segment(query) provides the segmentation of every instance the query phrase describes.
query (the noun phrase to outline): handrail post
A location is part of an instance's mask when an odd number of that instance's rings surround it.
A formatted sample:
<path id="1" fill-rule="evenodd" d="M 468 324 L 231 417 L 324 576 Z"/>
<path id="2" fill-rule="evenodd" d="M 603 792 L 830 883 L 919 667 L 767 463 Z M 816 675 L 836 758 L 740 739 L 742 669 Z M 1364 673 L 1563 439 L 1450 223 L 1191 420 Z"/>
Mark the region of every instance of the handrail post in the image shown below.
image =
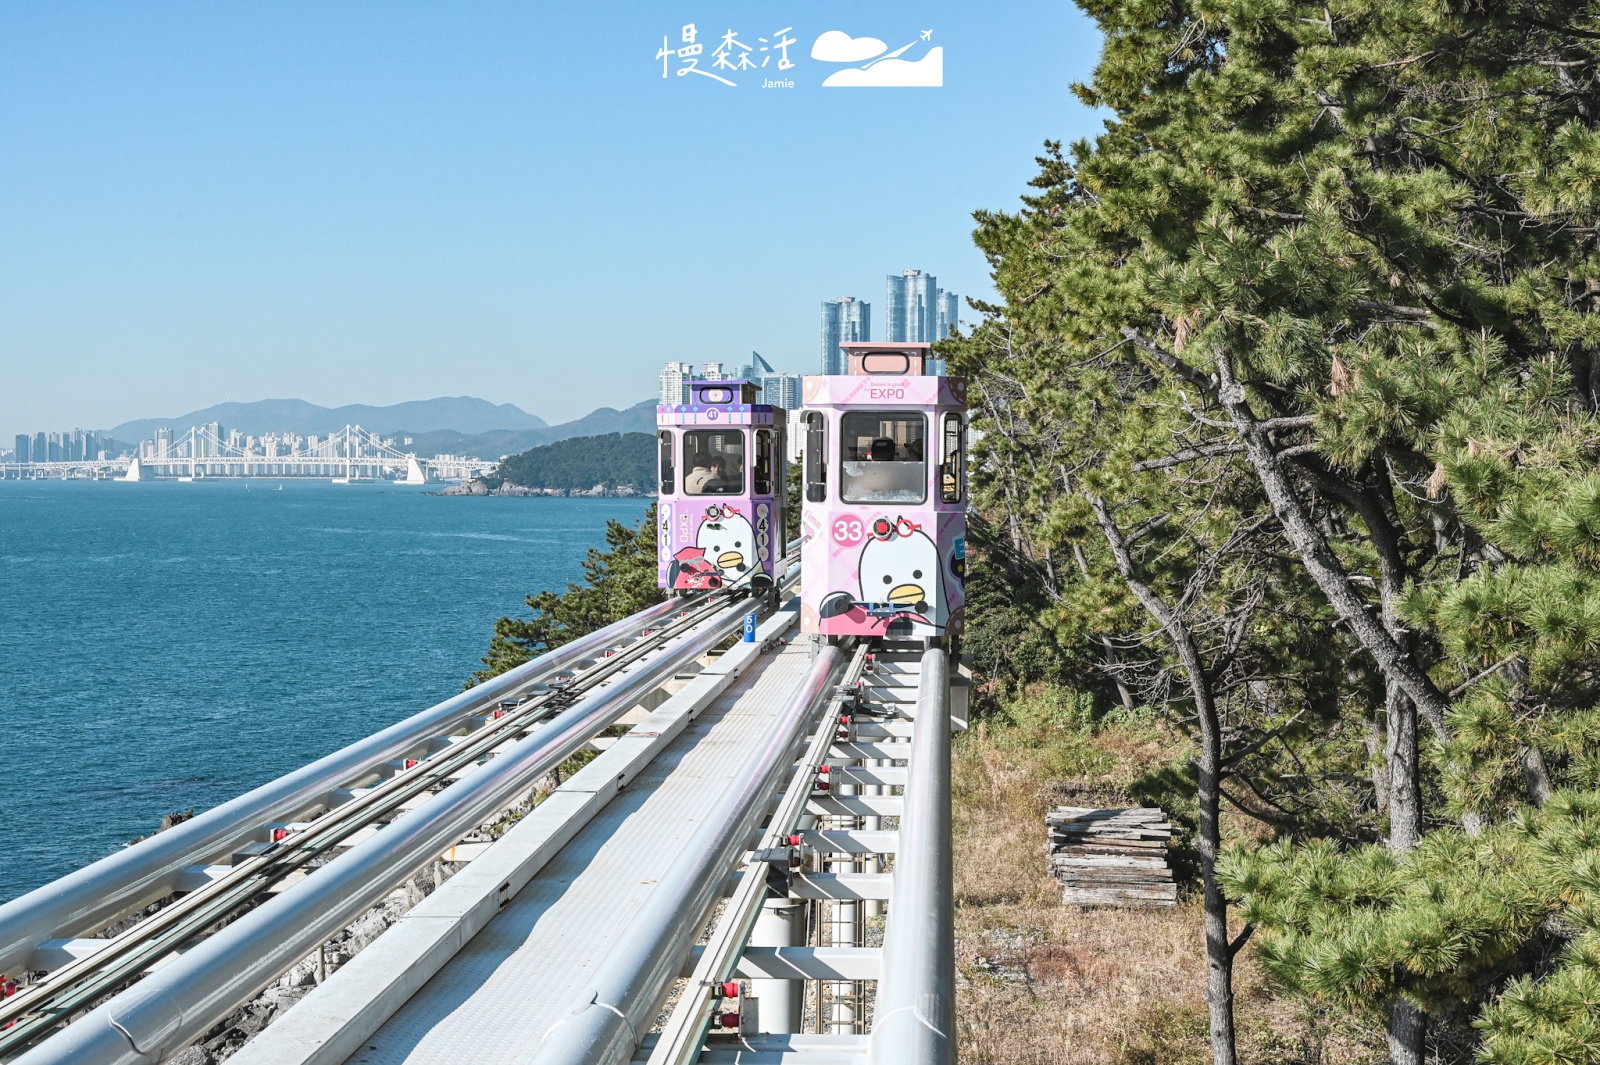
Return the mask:
<path id="1" fill-rule="evenodd" d="M 934 646 L 923 652 L 912 744 L 873 1026 L 868 1049 L 868 1064 L 951 1065 L 955 1060 L 954 1003 L 954 949 L 950 777 L 949 659 L 945 648 Z"/>

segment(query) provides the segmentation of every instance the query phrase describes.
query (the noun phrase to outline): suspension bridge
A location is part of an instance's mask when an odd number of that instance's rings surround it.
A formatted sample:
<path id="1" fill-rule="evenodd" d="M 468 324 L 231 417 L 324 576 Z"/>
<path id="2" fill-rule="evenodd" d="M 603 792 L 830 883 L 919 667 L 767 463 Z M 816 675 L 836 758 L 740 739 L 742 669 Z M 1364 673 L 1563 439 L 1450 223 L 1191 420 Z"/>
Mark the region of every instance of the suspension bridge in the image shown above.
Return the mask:
<path id="1" fill-rule="evenodd" d="M 25 1065 L 121 1065 L 206 1061 L 239 1042 L 242 1010 L 273 1016 L 227 1060 L 242 1065 L 794 1063 L 816 1065 L 953 1062 L 954 989 L 949 740 L 966 718 L 966 676 L 939 639 L 891 644 L 801 635 L 794 544 L 785 579 L 762 596 L 738 587 L 669 600 L 567 645 L 0 907 L 0 1029 L 0 1060 Z M 361 921 L 386 904 L 404 913 L 353 957 L 335 949 Z M 585 750 L 593 759 L 564 777 L 558 768 Z"/>
<path id="2" fill-rule="evenodd" d="M 281 451 L 274 443 L 252 447 L 223 440 L 207 427 L 194 427 L 170 441 L 145 442 L 139 455 L 129 457 L 0 464 L 0 479 L 114 479 L 136 482 L 148 478 L 202 479 L 207 478 L 325 478 L 339 481 L 386 480 L 415 484 L 446 480 L 462 480 L 492 472 L 498 462 L 466 456 L 442 455 L 424 459 L 398 449 L 390 442 L 359 426 L 349 425 L 323 438 L 312 438 Z"/>

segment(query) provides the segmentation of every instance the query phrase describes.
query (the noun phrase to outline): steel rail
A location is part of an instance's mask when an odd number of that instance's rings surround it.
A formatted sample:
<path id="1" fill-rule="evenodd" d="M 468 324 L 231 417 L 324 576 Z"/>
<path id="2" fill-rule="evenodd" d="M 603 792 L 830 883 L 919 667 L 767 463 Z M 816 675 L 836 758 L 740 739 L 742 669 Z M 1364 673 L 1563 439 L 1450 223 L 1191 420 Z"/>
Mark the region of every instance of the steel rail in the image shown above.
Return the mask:
<path id="1" fill-rule="evenodd" d="M 772 741 L 758 757 L 746 764 L 715 802 L 681 854 L 656 885 L 615 946 L 605 955 L 573 1010 L 547 1032 L 537 1048 L 522 1060 L 538 1065 L 617 1065 L 628 1062 L 650 1025 L 661 998 L 678 973 L 738 854 L 746 845 L 785 771 L 793 765 L 796 746 L 806 739 L 829 701 L 825 697 L 847 664 L 843 650 L 829 645 L 818 655 L 807 678 L 774 724 Z"/>
<path id="2" fill-rule="evenodd" d="M 932 647 L 923 653 L 907 781 L 872 1029 L 868 1044 L 867 1065 L 953 1065 L 955 1060 L 954 999 L 955 985 L 950 784 L 949 658 L 944 648 Z"/>
<path id="3" fill-rule="evenodd" d="M 748 862 L 736 889 L 649 1055 L 649 1065 L 687 1065 L 698 1057 L 711 1023 L 715 988 L 733 976 L 742 951 L 749 940 L 769 891 L 763 861 Z M 812 784 L 837 739 L 834 723 L 825 717 L 793 773 L 779 805 L 765 829 L 758 849 L 786 849 L 789 835 L 796 830 L 812 796 Z M 840 681 L 839 694 L 855 685 L 863 674 L 871 644 L 862 641 Z"/>
<path id="4" fill-rule="evenodd" d="M 383 820 L 416 795 L 429 790 L 561 710 L 575 696 L 602 683 L 655 648 L 720 610 L 723 600 L 710 600 L 666 623 L 656 632 L 574 676 L 568 685 L 524 703 L 446 751 L 425 760 L 290 835 L 269 851 L 239 864 L 217 880 L 189 894 L 119 936 L 102 949 L 59 970 L 43 981 L 0 1003 L 0 1053 L 25 1045 L 65 1017 L 113 991 L 152 964 L 249 902 L 291 872 L 328 852 L 359 829 Z"/>
<path id="5" fill-rule="evenodd" d="M 16 1060 L 17 1064 L 148 1065 L 162 1060 L 202 1034 L 333 933 L 338 931 L 467 831 L 500 810 L 623 713 L 664 678 L 715 647 L 740 626 L 744 609 L 736 603 L 667 649 L 646 668 L 616 678 L 611 685 L 593 693 L 464 780 L 208 938 Z"/>
<path id="6" fill-rule="evenodd" d="M 669 600 L 565 645 L 180 824 L 0 905 L 0 973 L 24 972 L 37 945 L 44 940 L 87 933 L 170 891 L 183 868 L 242 843 L 269 823 L 317 805 L 339 787 L 358 779 L 505 700 L 522 694 L 546 678 L 632 637 L 682 607 L 682 602 Z"/>

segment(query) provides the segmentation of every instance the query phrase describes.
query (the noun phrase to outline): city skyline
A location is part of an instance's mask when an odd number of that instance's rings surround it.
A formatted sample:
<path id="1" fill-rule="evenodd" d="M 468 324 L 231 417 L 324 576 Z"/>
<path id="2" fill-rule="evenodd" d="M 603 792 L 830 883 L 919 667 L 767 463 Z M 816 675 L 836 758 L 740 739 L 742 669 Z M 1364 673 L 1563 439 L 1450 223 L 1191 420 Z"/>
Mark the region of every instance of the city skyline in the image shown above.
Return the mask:
<path id="1" fill-rule="evenodd" d="M 741 363 L 713 360 L 703 363 L 697 372 L 695 364 L 670 360 L 659 370 L 659 406 L 674 406 L 689 402 L 688 382 L 692 380 L 750 380 L 761 388 L 760 402 L 782 407 L 787 410 L 798 410 L 803 402 L 802 376 L 779 371 L 759 352 L 752 350 L 749 361 Z"/>

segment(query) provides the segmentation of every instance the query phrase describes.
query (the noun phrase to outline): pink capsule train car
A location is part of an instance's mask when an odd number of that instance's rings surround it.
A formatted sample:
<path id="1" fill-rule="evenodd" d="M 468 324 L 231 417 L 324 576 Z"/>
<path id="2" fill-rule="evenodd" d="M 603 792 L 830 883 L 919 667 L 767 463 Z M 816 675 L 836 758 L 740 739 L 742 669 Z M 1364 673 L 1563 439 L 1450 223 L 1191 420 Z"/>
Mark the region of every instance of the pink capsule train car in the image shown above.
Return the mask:
<path id="1" fill-rule="evenodd" d="M 958 637 L 963 627 L 966 517 L 966 385 L 963 379 L 928 375 L 929 344 L 852 342 L 842 345 L 848 357 L 849 374 L 805 377 L 801 429 L 804 433 L 802 552 L 802 630 L 828 636 L 854 635 L 895 639 Z"/>
<path id="2" fill-rule="evenodd" d="M 784 553 L 785 410 L 757 401 L 758 385 L 744 380 L 687 381 L 688 403 L 658 406 L 658 585 L 678 594 L 718 589 L 748 576 L 752 587 L 769 588 L 780 575 L 774 572 Z"/>

